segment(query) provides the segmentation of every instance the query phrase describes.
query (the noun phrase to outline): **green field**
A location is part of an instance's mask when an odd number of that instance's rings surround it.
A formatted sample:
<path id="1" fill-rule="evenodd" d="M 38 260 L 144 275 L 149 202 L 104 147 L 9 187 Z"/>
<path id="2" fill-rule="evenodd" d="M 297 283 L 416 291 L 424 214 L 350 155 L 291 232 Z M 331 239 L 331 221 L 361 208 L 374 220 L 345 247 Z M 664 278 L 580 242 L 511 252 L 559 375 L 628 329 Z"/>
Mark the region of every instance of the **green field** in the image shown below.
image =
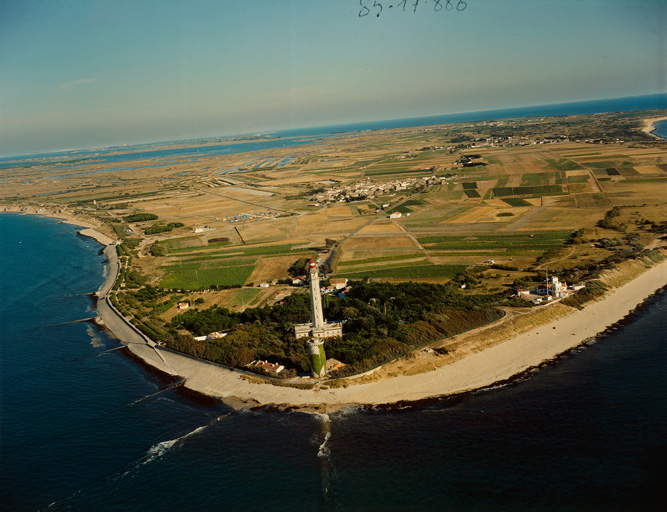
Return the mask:
<path id="1" fill-rule="evenodd" d="M 416 199 L 410 199 L 402 203 L 402 206 L 418 206 L 426 204 L 426 202 L 422 200 Z"/>
<path id="2" fill-rule="evenodd" d="M 420 252 L 421 253 L 400 254 L 393 256 L 370 258 L 359 260 L 342 261 L 337 263 L 337 267 L 356 266 L 373 263 L 389 262 L 394 261 L 408 259 L 418 258 L 424 255 Z"/>
<path id="3" fill-rule="evenodd" d="M 277 245 L 259 247 L 235 246 L 220 250 L 203 251 L 209 247 L 194 247 L 182 249 L 174 252 L 186 254 L 188 252 L 200 251 L 203 258 L 215 258 L 224 257 L 228 255 L 241 256 L 259 256 L 268 255 L 291 254 L 298 255 L 306 252 L 310 253 L 308 249 L 292 249 L 297 246 L 290 244 L 283 244 Z M 224 242 L 220 243 L 224 245 L 228 245 Z M 214 250 L 217 247 L 213 246 Z"/>
<path id="4" fill-rule="evenodd" d="M 176 272 L 168 272 L 159 285 L 164 288 L 192 290 L 196 289 L 209 288 L 212 286 L 242 286 L 253 272 L 255 268 L 254 266 L 242 266 L 238 267 L 228 267 L 209 269 L 180 269 Z"/>
<path id="5" fill-rule="evenodd" d="M 523 195 L 529 195 L 532 197 L 537 197 L 564 194 L 561 185 L 543 185 L 541 186 L 530 186 L 508 187 L 497 187 L 493 188 L 494 196 L 499 197 Z"/>
<path id="6" fill-rule="evenodd" d="M 199 240 L 195 237 L 188 238 L 172 240 L 167 240 L 159 243 L 166 248 L 168 254 L 174 254 L 187 253 L 195 251 L 200 251 L 210 249 L 214 249 L 229 245 L 230 241 L 223 241 L 212 243 L 205 245 L 193 245 Z M 192 245 L 187 245 L 189 243 Z"/>
<path id="7" fill-rule="evenodd" d="M 263 290 L 259 288 L 243 288 L 235 291 L 234 293 L 234 297 L 227 307 L 233 307 L 254 306 L 258 303 Z"/>
<path id="8" fill-rule="evenodd" d="M 535 233 L 532 237 L 528 235 L 486 235 L 482 237 L 446 236 L 437 236 L 419 237 L 418 241 L 429 251 L 460 251 L 473 250 L 496 251 L 501 250 L 509 253 L 542 251 L 562 246 L 572 233 L 566 232 Z"/>
<path id="9" fill-rule="evenodd" d="M 508 198 L 504 198 L 503 201 L 511 206 L 516 207 L 521 207 L 532 206 L 532 204 L 520 198 L 514 198 L 510 197 Z"/>
<path id="10" fill-rule="evenodd" d="M 610 162 L 604 161 L 600 161 L 602 162 L 588 162 L 584 164 L 588 167 L 590 167 L 598 169 L 603 169 L 611 167 L 613 167 L 614 164 Z"/>
<path id="11" fill-rule="evenodd" d="M 387 278 L 404 279 L 408 280 L 413 279 L 450 279 L 466 269 L 467 265 L 422 265 L 404 266 L 345 273 L 345 277 L 353 279 L 358 279 L 366 277 L 371 278 Z"/>
<path id="12" fill-rule="evenodd" d="M 392 208 L 387 211 L 387 213 L 391 214 L 397 212 L 404 214 L 413 212 L 413 210 L 403 204 L 399 205 L 399 206 Z"/>
<path id="13" fill-rule="evenodd" d="M 557 173 L 551 172 L 544 172 L 540 173 L 527 173 L 522 175 L 521 187 L 530 187 L 544 185 L 548 185 L 557 177 Z"/>
<path id="14" fill-rule="evenodd" d="M 561 171 L 574 170 L 582 169 L 582 167 L 575 162 L 566 158 L 561 158 L 557 160 L 555 159 L 545 159 L 551 166 L 556 168 Z"/>

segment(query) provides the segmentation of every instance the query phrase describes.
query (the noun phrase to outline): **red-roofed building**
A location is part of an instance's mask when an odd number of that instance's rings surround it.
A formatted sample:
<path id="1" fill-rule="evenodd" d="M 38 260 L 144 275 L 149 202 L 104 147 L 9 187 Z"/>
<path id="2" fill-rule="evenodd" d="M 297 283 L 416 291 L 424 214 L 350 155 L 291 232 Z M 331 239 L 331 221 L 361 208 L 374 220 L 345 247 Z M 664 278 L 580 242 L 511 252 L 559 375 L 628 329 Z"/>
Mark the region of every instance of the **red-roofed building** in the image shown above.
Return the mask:
<path id="1" fill-rule="evenodd" d="M 271 363 L 267 361 L 255 360 L 248 364 L 248 367 L 256 368 L 265 370 L 271 373 L 278 374 L 286 368 L 284 366 L 277 363 Z"/>

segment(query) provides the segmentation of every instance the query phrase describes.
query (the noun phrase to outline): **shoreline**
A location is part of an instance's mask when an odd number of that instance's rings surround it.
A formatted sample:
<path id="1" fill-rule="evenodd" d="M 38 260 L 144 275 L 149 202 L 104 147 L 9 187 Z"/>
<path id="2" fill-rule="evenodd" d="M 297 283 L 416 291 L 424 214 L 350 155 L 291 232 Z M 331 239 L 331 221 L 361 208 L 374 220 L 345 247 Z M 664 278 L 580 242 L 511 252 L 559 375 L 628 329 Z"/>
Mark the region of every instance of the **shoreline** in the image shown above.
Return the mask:
<path id="1" fill-rule="evenodd" d="M 541 325 L 498 344 L 422 373 L 386 377 L 375 381 L 332 388 L 325 381 L 311 389 L 301 389 L 251 381 L 246 373 L 162 348 L 139 331 L 111 305 L 109 294 L 120 272 L 120 261 L 114 244 L 103 244 L 111 239 L 87 226 L 86 222 L 71 218 L 63 219 L 52 212 L 22 210 L 13 213 L 42 215 L 87 228 L 77 233 L 83 236 L 89 236 L 104 246 L 103 252 L 108 259 L 109 271 L 107 277 L 96 293 L 97 298 L 98 324 L 107 329 L 136 357 L 155 370 L 183 380 L 183 387 L 190 391 L 218 399 L 235 408 L 262 406 L 276 406 L 294 410 L 328 412 L 348 407 L 369 406 L 388 406 L 439 399 L 513 382 L 535 369 L 555 361 L 604 332 L 627 317 L 642 303 L 667 286 L 667 261 L 654 264 L 636 278 L 609 292 L 600 300 L 589 304 L 581 310 L 574 309 L 566 316 Z"/>
<path id="2" fill-rule="evenodd" d="M 292 409 L 330 411 L 348 407 L 382 405 L 421 401 L 450 396 L 494 386 L 520 379 L 523 374 L 559 358 L 581 345 L 600 335 L 633 312 L 637 307 L 667 285 L 667 261 L 654 265 L 635 279 L 611 291 L 602 299 L 557 320 L 544 324 L 504 342 L 430 371 L 408 376 L 401 375 L 372 382 L 330 389 L 325 381 L 316 389 L 301 389 L 251 382 L 245 379 L 243 373 L 142 342 L 129 342 L 128 349 L 147 364 L 170 375 L 181 377 L 187 389 L 219 399 L 233 406 L 278 406 Z"/>
<path id="3" fill-rule="evenodd" d="M 651 118 L 645 119 L 643 127 L 641 131 L 648 135 L 649 135 L 655 138 L 663 141 L 667 140 L 666 138 L 657 135 L 653 133 L 655 130 L 655 123 L 667 120 L 667 116 L 663 116 L 661 117 Z"/>

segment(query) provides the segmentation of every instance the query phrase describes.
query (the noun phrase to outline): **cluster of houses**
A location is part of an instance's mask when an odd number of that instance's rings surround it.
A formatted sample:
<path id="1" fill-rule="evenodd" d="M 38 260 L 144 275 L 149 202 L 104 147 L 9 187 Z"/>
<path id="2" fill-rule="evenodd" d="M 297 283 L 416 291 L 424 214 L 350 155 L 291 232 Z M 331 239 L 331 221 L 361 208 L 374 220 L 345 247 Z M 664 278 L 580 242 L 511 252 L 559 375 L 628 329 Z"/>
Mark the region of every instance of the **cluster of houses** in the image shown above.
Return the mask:
<path id="1" fill-rule="evenodd" d="M 530 301 L 535 304 L 539 304 L 545 301 L 551 301 L 555 299 L 559 299 L 564 298 L 586 286 L 582 283 L 574 285 L 568 287 L 566 283 L 561 281 L 556 277 L 552 277 L 546 283 L 540 284 L 534 289 L 518 289 L 516 294 L 520 297 Z"/>
<path id="2" fill-rule="evenodd" d="M 320 290 L 322 294 L 328 294 L 337 295 L 339 299 L 345 298 L 351 289 L 348 285 L 348 278 L 330 278 L 329 281 L 330 285 L 326 286 L 321 286 Z M 308 282 L 307 276 L 300 276 L 292 279 L 292 286 L 305 286 Z"/>
<path id="3" fill-rule="evenodd" d="M 205 232 L 217 229 L 215 228 L 207 225 L 205 226 L 199 226 L 192 229 L 193 233 L 197 233 L 196 234 Z"/>
<path id="4" fill-rule="evenodd" d="M 263 212 L 261 213 L 242 213 L 231 215 L 225 217 L 224 221 L 234 224 L 235 223 L 241 223 L 257 221 L 262 220 L 269 218 L 276 218 L 280 216 L 280 213 L 276 212 Z"/>
<path id="5" fill-rule="evenodd" d="M 317 194 L 314 198 L 317 202 L 313 206 L 320 206 L 331 203 L 338 202 L 348 202 L 374 198 L 397 192 L 415 190 L 423 186 L 427 186 L 440 184 L 452 179 L 453 177 L 443 177 L 429 176 L 431 177 L 413 178 L 404 178 L 396 180 L 381 182 L 376 183 L 370 178 L 345 186 L 339 185 L 330 188 L 321 193 Z"/>
<path id="6" fill-rule="evenodd" d="M 277 376 L 285 369 L 285 366 L 278 363 L 273 363 L 263 360 L 255 360 L 245 366 L 252 370 L 262 370 L 270 375 Z M 337 370 L 346 366 L 348 366 L 335 358 L 329 358 L 326 362 L 326 367 L 327 373 Z"/>

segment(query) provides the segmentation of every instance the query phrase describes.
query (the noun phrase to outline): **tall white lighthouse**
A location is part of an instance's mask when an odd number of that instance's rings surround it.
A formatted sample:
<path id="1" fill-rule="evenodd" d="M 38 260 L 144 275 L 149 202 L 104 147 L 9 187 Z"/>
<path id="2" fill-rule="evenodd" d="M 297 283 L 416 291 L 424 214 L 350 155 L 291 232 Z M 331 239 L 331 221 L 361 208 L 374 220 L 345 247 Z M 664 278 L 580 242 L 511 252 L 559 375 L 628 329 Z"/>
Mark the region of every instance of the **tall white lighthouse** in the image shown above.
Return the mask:
<path id="1" fill-rule="evenodd" d="M 315 262 L 311 259 L 309 263 L 309 282 L 310 292 L 311 310 L 312 326 L 313 330 L 322 328 L 325 324 L 322 306 L 322 300 L 320 288 L 320 280 L 318 271 Z"/>
<path id="2" fill-rule="evenodd" d="M 339 337 L 343 335 L 342 328 L 342 322 L 326 322 L 324 318 L 320 285 L 320 279 L 316 264 L 311 258 L 309 265 L 309 285 L 311 308 L 311 322 L 306 324 L 298 324 L 294 326 L 296 338 L 310 337 L 308 344 L 311 357 L 311 369 L 314 377 L 323 377 L 326 373 L 326 358 L 324 350 L 324 338 Z"/>

